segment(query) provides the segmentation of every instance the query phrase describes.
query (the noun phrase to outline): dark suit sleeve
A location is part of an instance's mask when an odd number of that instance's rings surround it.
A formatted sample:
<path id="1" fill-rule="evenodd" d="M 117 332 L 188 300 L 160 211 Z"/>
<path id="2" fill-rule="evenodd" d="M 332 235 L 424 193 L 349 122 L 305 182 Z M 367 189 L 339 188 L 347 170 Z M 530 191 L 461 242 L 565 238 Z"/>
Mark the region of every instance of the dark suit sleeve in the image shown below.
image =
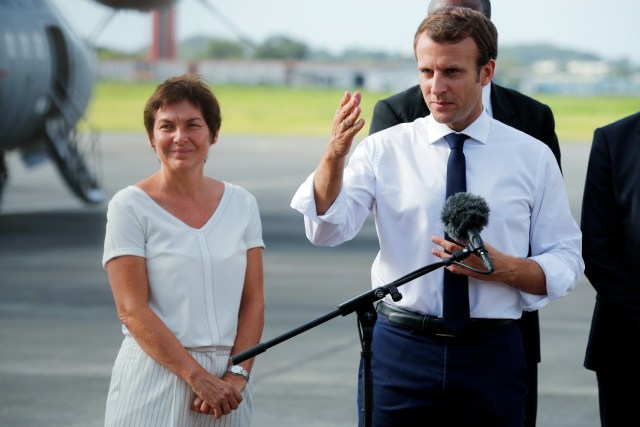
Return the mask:
<path id="1" fill-rule="evenodd" d="M 630 213 L 618 201 L 621 182 L 616 182 L 616 170 L 623 165 L 614 165 L 610 135 L 600 129 L 595 130 L 588 165 L 583 199 L 581 225 L 583 236 L 583 257 L 585 261 L 585 274 L 603 302 L 612 304 L 620 314 L 633 318 L 636 322 L 640 322 L 640 286 L 636 268 L 634 264 L 638 263 L 625 247 L 625 242 L 629 237 L 624 225 L 628 222 Z"/>
<path id="2" fill-rule="evenodd" d="M 558 138 L 555 132 L 555 121 L 552 111 L 550 107 L 530 97 L 512 89 L 506 88 L 496 84 L 492 84 L 491 88 L 491 101 L 494 118 L 531 136 L 539 140 L 549 147 L 554 155 L 559 166 L 561 167 L 561 153 Z"/>
<path id="3" fill-rule="evenodd" d="M 393 109 L 390 103 L 385 100 L 380 100 L 375 104 L 372 117 L 369 133 L 370 135 L 374 133 L 394 126 L 402 122 L 395 111 Z"/>
<path id="4" fill-rule="evenodd" d="M 557 160 L 558 165 L 562 170 L 561 161 L 561 153 L 558 138 L 555 132 L 555 120 L 552 111 L 549 106 L 543 104 L 542 111 L 542 120 L 540 125 L 541 133 L 541 141 L 548 145 Z"/>

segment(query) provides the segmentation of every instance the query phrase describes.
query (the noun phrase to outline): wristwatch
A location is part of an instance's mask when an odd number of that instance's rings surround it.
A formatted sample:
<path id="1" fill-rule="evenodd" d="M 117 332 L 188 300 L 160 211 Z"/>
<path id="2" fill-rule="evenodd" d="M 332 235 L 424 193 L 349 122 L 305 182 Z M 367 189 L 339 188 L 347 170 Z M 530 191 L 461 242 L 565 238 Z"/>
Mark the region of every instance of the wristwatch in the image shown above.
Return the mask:
<path id="1" fill-rule="evenodd" d="M 227 372 L 229 372 L 233 374 L 234 375 L 239 375 L 243 376 L 246 380 L 248 383 L 249 379 L 249 375 L 250 376 L 249 372 L 240 365 L 232 365 L 234 366 L 230 366 L 227 368 Z"/>

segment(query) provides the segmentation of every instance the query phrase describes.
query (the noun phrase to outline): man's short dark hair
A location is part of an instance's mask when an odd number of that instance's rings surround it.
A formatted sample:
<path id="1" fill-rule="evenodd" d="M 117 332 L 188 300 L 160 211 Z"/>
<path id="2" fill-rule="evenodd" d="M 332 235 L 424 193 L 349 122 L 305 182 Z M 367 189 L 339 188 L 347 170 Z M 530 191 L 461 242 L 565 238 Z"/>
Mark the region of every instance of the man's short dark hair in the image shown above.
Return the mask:
<path id="1" fill-rule="evenodd" d="M 419 39 L 424 34 L 437 43 L 457 43 L 468 37 L 472 38 L 476 43 L 479 52 L 476 64 L 478 69 L 493 59 L 497 58 L 497 48 L 498 36 L 496 27 L 488 18 L 481 13 L 466 7 L 447 7 L 437 11 L 423 20 L 416 32 L 414 38 L 414 53 Z"/>

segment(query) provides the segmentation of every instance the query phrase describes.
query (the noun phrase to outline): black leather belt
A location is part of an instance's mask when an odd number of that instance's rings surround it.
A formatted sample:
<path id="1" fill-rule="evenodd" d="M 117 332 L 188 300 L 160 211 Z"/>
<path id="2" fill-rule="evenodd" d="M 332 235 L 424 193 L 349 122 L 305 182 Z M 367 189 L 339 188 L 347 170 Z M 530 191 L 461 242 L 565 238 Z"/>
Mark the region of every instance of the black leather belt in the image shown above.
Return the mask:
<path id="1" fill-rule="evenodd" d="M 391 324 L 422 334 L 429 335 L 447 337 L 452 337 L 456 335 L 452 333 L 445 327 L 442 318 L 434 316 L 425 315 L 400 308 L 392 306 L 383 302 L 377 303 L 377 312 L 388 319 Z M 471 318 L 469 322 L 461 334 L 467 336 L 496 329 L 508 327 L 515 324 L 515 319 L 501 319 Z"/>

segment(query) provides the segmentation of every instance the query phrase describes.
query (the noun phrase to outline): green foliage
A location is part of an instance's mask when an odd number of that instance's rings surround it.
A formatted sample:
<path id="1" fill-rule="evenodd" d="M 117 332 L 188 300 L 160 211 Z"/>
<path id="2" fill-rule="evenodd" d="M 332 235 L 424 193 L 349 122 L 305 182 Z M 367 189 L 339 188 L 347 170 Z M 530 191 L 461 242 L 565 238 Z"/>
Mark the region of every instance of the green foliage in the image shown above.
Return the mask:
<path id="1" fill-rule="evenodd" d="M 222 86 L 211 86 L 221 105 L 223 118 L 221 132 L 227 134 L 320 136 L 329 134 L 333 116 L 344 91 L 339 89 L 277 87 L 271 86 Z M 552 108 L 556 122 L 556 131 L 561 142 L 579 141 L 584 142 L 591 141 L 594 129 L 640 110 L 640 97 L 575 97 L 546 95 L 534 97 Z M 126 83 L 101 81 L 97 86 L 89 111 L 89 119 L 102 131 L 120 131 L 143 132 L 142 112 L 147 99 L 155 89 L 156 83 Z M 387 97 L 390 93 L 363 91 L 362 102 L 363 118 L 368 122 L 360 135 L 364 136 L 368 130 L 373 108 L 377 100 Z"/>
<path id="2" fill-rule="evenodd" d="M 213 58 L 230 59 L 236 59 L 244 57 L 244 45 L 239 42 L 230 41 L 222 39 L 212 39 L 209 43 L 207 51 L 207 57 Z"/>
<path id="3" fill-rule="evenodd" d="M 549 60 L 559 61 L 561 63 L 571 60 L 596 61 L 602 58 L 592 53 L 557 47 L 551 44 L 538 43 L 536 44 L 521 44 L 509 46 L 499 46 L 498 59 L 499 67 L 503 67 L 507 62 L 517 64 L 520 66 L 530 66 L 538 61 Z"/>
<path id="4" fill-rule="evenodd" d="M 208 52 L 212 38 L 201 36 L 195 36 L 187 39 L 178 44 L 177 52 L 179 59 L 189 61 L 203 59 L 208 57 Z"/>
<path id="5" fill-rule="evenodd" d="M 256 47 L 253 56 L 259 59 L 303 59 L 307 58 L 309 50 L 305 43 L 296 41 L 285 36 L 273 36 L 275 37 L 270 37 L 261 44 Z"/>

